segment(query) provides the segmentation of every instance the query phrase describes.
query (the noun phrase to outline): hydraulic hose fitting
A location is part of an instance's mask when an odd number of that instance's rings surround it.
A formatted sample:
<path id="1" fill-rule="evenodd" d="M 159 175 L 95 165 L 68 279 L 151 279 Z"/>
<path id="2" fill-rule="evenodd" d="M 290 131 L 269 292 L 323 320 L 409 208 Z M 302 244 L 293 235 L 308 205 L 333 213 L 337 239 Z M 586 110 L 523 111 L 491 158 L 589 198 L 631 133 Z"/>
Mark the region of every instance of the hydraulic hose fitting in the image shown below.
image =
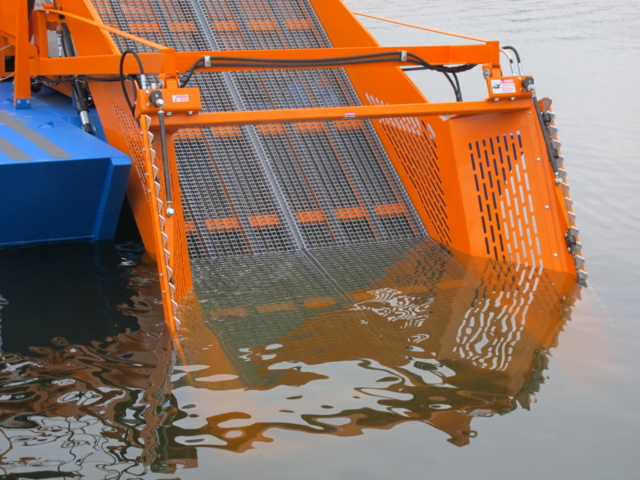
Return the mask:
<path id="1" fill-rule="evenodd" d="M 149 98 L 150 103 L 152 103 L 155 107 L 160 109 L 161 108 L 165 105 L 165 101 L 164 101 L 162 92 L 159 90 L 155 90 L 150 93 Z"/>

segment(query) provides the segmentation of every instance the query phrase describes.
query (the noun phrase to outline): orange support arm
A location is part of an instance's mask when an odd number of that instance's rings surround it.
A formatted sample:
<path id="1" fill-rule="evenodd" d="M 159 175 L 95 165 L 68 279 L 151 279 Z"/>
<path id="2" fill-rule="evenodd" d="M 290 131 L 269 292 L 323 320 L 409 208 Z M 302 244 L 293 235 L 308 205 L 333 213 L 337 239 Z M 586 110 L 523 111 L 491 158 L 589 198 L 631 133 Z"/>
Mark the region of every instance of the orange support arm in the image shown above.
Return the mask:
<path id="1" fill-rule="evenodd" d="M 474 64 L 489 64 L 496 54 L 497 47 L 490 45 L 464 45 L 460 46 L 384 47 L 363 47 L 328 49 L 268 50 L 245 51 L 175 52 L 173 56 L 175 60 L 175 71 L 184 73 L 198 60 L 205 56 L 222 58 L 245 57 L 254 59 L 287 60 L 315 60 L 405 51 L 415 54 L 433 65 Z M 32 60 L 31 68 L 34 75 L 68 75 L 80 72 L 87 75 L 119 75 L 120 54 L 109 55 L 72 57 L 64 58 L 41 58 Z M 166 53 L 160 52 L 139 54 L 147 73 L 164 73 L 170 71 L 165 59 Z M 198 71 L 223 71 L 258 70 L 256 67 L 213 67 L 203 68 Z M 133 59 L 127 59 L 125 66 L 127 71 L 138 71 Z M 416 65 L 406 62 L 398 61 L 385 63 L 385 65 L 400 67 Z M 380 66 L 379 62 L 371 64 L 359 64 L 358 67 Z M 272 69 L 283 67 L 264 67 L 259 70 Z M 326 67 L 301 67 L 305 68 L 328 68 Z"/>
<path id="2" fill-rule="evenodd" d="M 531 98 L 520 98 L 512 101 L 507 100 L 498 102 L 481 101 L 477 102 L 439 103 L 404 105 L 385 105 L 299 109 L 204 113 L 191 115 L 187 114 L 179 114 L 166 117 L 166 127 L 176 129 L 186 127 L 204 127 L 261 124 L 269 124 L 342 120 L 421 116 L 458 115 L 469 115 L 502 112 L 511 112 L 533 108 Z M 157 128 L 158 124 L 157 117 L 152 119 L 152 126 Z"/>

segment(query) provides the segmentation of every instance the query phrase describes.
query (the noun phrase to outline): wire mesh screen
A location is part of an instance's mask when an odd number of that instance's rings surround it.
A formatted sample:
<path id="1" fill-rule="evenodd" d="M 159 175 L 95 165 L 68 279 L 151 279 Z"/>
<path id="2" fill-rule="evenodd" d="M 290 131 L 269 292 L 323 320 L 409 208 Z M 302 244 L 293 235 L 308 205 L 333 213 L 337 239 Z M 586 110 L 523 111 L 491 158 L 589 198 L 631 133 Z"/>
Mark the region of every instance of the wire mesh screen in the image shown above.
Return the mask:
<path id="1" fill-rule="evenodd" d="M 251 253 L 261 253 L 421 237 L 426 234 L 369 120 L 182 130 L 174 137 L 190 257 L 204 258 Z M 184 51 L 329 48 L 331 44 L 307 0 L 135 0 L 125 2 L 94 0 L 94 4 L 105 23 L 149 40 Z M 313 70 L 246 71 L 220 74 L 197 72 L 189 85 L 200 87 L 204 112 L 306 108 L 362 105 L 345 71 L 329 68 Z M 149 49 L 129 40 L 113 37 L 119 48 L 145 52 Z"/>

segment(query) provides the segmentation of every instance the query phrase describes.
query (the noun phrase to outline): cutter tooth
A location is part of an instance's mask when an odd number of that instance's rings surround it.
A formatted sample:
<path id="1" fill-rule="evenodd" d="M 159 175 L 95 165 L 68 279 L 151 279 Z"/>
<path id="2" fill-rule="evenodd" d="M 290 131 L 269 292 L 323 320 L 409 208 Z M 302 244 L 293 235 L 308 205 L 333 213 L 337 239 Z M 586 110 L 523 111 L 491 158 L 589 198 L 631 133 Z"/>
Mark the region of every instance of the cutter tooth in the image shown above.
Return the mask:
<path id="1" fill-rule="evenodd" d="M 559 168 L 558 171 L 558 177 L 564 180 L 567 176 L 567 173 L 565 169 Z"/>
<path id="2" fill-rule="evenodd" d="M 162 232 L 162 234 L 163 246 L 166 247 L 168 240 L 169 237 L 168 236 L 165 232 Z"/>
<path id="3" fill-rule="evenodd" d="M 547 128 L 548 133 L 550 138 L 553 139 L 557 136 L 558 132 L 558 128 L 554 126 L 550 125 Z"/>
<path id="4" fill-rule="evenodd" d="M 572 225 L 574 224 L 576 217 L 575 213 L 569 212 L 568 213 L 569 224 Z"/>
<path id="5" fill-rule="evenodd" d="M 564 196 L 566 197 L 570 190 L 570 186 L 568 184 L 564 183 L 562 183 L 562 187 Z"/>
<path id="6" fill-rule="evenodd" d="M 574 256 L 575 260 L 577 269 L 579 270 L 584 266 L 585 262 L 584 258 L 580 256 L 576 255 Z"/>
<path id="7" fill-rule="evenodd" d="M 583 282 L 587 280 L 588 278 L 588 274 L 586 271 L 578 270 L 578 279 Z"/>
<path id="8" fill-rule="evenodd" d="M 567 209 L 568 210 L 572 208 L 573 204 L 573 200 L 571 198 L 567 197 L 565 197 L 565 202 Z"/>
<path id="9" fill-rule="evenodd" d="M 580 242 L 576 242 L 573 246 L 573 251 L 575 255 L 579 254 L 582 250 L 582 245 Z"/>
<path id="10" fill-rule="evenodd" d="M 552 149 L 556 151 L 560 149 L 561 148 L 561 144 L 559 141 L 552 139 L 551 142 Z"/>

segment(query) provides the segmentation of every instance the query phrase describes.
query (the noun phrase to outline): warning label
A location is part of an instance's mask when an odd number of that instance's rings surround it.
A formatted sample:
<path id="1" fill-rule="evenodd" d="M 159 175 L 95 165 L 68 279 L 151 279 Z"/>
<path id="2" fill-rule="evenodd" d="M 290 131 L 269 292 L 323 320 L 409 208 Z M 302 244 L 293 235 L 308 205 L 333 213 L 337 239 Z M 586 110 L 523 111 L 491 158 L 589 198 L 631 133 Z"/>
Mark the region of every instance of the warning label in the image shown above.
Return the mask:
<path id="1" fill-rule="evenodd" d="M 493 94 L 510 94 L 516 92 L 516 84 L 514 79 L 510 78 L 504 79 L 497 79 L 491 81 L 492 89 Z"/>
<path id="2" fill-rule="evenodd" d="M 172 95 L 172 101 L 175 103 L 182 103 L 189 102 L 189 95 L 187 94 L 181 94 L 177 95 Z"/>

